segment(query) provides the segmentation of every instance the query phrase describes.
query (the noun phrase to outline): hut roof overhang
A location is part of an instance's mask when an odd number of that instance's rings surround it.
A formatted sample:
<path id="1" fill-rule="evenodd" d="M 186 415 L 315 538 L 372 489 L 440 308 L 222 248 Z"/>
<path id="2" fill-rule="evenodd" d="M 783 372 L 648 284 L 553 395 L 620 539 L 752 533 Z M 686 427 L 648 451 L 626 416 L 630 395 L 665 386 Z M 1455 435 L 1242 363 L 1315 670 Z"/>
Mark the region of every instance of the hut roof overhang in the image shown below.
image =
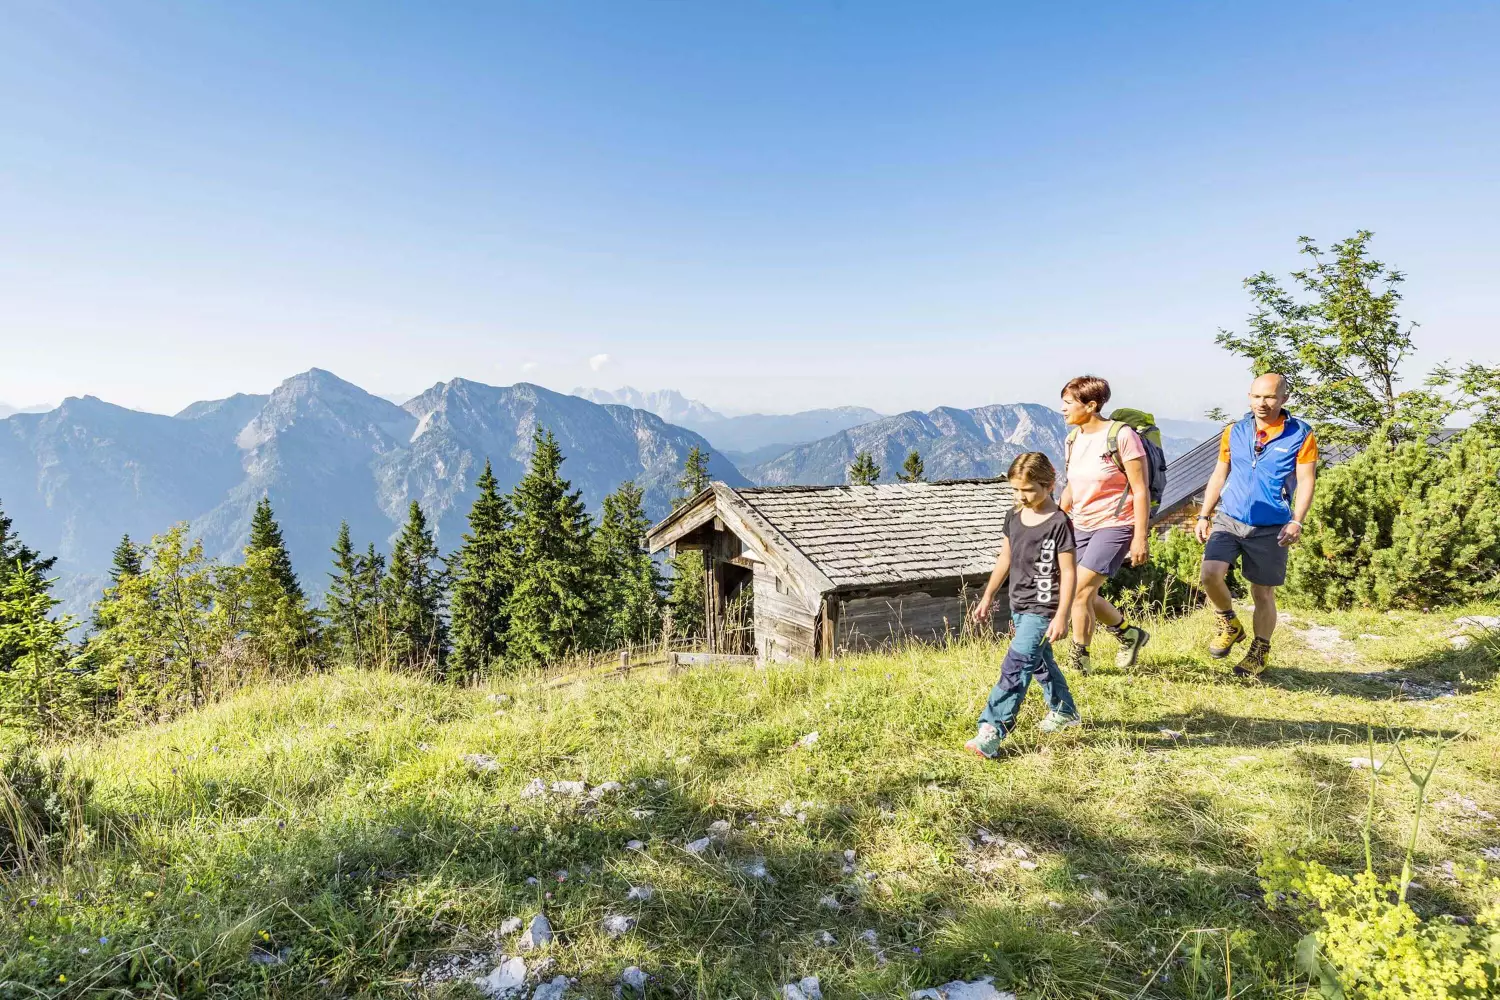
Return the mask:
<path id="1" fill-rule="evenodd" d="M 808 594 L 875 589 L 981 575 L 990 572 L 1001 543 L 1006 518 L 1014 503 L 1013 491 L 1003 478 L 861 486 L 814 486 L 733 488 L 717 481 L 647 532 L 647 543 L 652 552 L 696 542 L 711 524 L 733 533 L 779 574 L 800 582 Z"/>

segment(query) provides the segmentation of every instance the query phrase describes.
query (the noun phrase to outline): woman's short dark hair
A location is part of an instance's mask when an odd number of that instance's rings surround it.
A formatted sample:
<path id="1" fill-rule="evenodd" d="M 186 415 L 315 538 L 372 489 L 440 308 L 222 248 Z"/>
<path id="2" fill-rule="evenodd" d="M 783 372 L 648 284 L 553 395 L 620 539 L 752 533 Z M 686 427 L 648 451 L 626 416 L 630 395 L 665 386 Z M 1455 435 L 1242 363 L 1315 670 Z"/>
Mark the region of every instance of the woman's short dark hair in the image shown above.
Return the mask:
<path id="1" fill-rule="evenodd" d="M 1062 388 L 1062 394 L 1070 394 L 1081 404 L 1096 404 L 1097 410 L 1101 411 L 1111 398 L 1110 384 L 1104 379 L 1094 375 L 1084 375 L 1072 379 Z"/>

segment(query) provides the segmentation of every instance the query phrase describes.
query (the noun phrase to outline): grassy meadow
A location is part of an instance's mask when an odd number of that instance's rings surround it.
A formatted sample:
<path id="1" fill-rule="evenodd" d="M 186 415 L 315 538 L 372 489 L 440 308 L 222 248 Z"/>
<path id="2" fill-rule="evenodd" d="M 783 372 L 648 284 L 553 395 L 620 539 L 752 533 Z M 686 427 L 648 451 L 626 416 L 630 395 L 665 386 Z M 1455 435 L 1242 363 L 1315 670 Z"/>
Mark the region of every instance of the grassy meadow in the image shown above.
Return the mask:
<path id="1" fill-rule="evenodd" d="M 526 958 L 534 974 L 575 977 L 568 997 L 609 997 L 628 965 L 650 975 L 647 996 L 767 997 L 804 975 L 818 975 L 826 997 L 904 997 L 912 990 L 987 974 L 1022 998 L 1301 997 L 1291 958 L 1300 930 L 1289 915 L 1265 908 L 1255 868 L 1271 852 L 1288 849 L 1344 869 L 1360 867 L 1369 769 L 1353 766 L 1374 726 L 1377 759 L 1393 758 L 1396 733 L 1422 762 L 1446 741 L 1418 844 L 1415 901 L 1421 913 L 1472 913 L 1476 905 L 1446 867 L 1500 853 L 1500 687 L 1489 651 L 1450 648 L 1455 612 L 1294 616 L 1283 624 L 1263 683 L 1240 683 L 1203 652 L 1212 623 L 1205 612 L 1162 623 L 1136 670 L 1069 678 L 1087 725 L 1049 738 L 1036 733 L 1038 692 L 1000 761 L 979 761 L 961 752 L 1004 647 L 976 644 L 763 668 L 644 669 L 627 677 L 529 675 L 464 689 L 388 673 L 348 672 L 252 689 L 172 723 L 95 742 L 47 748 L 93 782 L 87 820 L 48 856 L 0 882 L 0 997 L 479 996 L 471 981 L 517 950 L 505 920 L 546 911 L 558 937 Z M 1372 841 L 1381 871 L 1399 868 L 1415 798 L 1402 770 L 1381 772 Z M 1101 637 L 1095 659 L 1107 664 L 1114 647 Z"/>

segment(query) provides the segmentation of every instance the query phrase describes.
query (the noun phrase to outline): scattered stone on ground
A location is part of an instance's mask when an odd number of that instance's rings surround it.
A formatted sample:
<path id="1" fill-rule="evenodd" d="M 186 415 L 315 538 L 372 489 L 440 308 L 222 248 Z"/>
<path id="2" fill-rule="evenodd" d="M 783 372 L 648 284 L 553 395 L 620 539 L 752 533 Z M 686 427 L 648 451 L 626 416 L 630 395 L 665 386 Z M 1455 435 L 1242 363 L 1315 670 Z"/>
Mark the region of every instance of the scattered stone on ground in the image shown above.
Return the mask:
<path id="1" fill-rule="evenodd" d="M 824 947 L 832 947 L 836 945 L 837 941 L 834 935 L 825 929 L 816 932 L 815 936 L 815 940 L 818 945 Z"/>
<path id="2" fill-rule="evenodd" d="M 534 991 L 532 1000 L 562 1000 L 568 989 L 570 982 L 566 976 L 557 976 L 549 983 L 539 984 Z"/>
<path id="3" fill-rule="evenodd" d="M 878 947 L 878 936 L 875 930 L 872 928 L 860 932 L 858 939 L 868 947 L 873 949 Z"/>
<path id="4" fill-rule="evenodd" d="M 832 895 L 825 895 L 820 898 L 818 904 L 820 907 L 834 911 L 838 911 L 841 908 L 838 899 Z"/>
<path id="5" fill-rule="evenodd" d="M 538 913 L 531 921 L 525 933 L 518 942 L 518 946 L 521 950 L 526 951 L 545 947 L 553 941 L 553 929 L 545 914 Z"/>
<path id="6" fill-rule="evenodd" d="M 786 1000 L 822 1000 L 823 996 L 818 977 L 814 976 L 808 976 L 795 983 L 784 984 L 782 988 L 782 997 Z"/>
<path id="7" fill-rule="evenodd" d="M 1167 728 L 1163 728 L 1159 730 L 1160 735 L 1168 739 L 1176 740 L 1184 738 L 1183 732 Z"/>
<path id="8" fill-rule="evenodd" d="M 1397 694 L 1411 700 L 1424 701 L 1456 696 L 1460 693 L 1457 683 L 1442 680 L 1422 681 L 1395 672 L 1371 672 L 1352 675 L 1359 679 L 1394 686 Z"/>
<path id="9" fill-rule="evenodd" d="M 1018 865 L 1021 869 L 1030 871 L 1038 869 L 1038 864 L 1034 861 L 1026 860 L 1020 860 Z"/>
<path id="10" fill-rule="evenodd" d="M 1455 650 L 1460 651 L 1466 650 L 1472 646 L 1474 641 L 1472 636 L 1465 634 L 1461 634 L 1450 637 L 1449 642 L 1450 647 Z"/>
<path id="11" fill-rule="evenodd" d="M 1110 901 L 1108 895 L 1103 889 L 1095 888 L 1090 893 L 1090 898 L 1095 902 L 1099 904 L 1104 905 Z"/>
<path id="12" fill-rule="evenodd" d="M 1293 628 L 1292 631 L 1310 648 L 1321 653 L 1330 658 L 1347 658 L 1350 654 L 1352 643 L 1344 637 L 1336 627 L 1313 624 L 1304 629 Z"/>
<path id="13" fill-rule="evenodd" d="M 1240 755 L 1228 759 L 1227 763 L 1230 765 L 1236 765 L 1257 762 L 1261 759 L 1256 755 Z"/>
<path id="14" fill-rule="evenodd" d="M 465 954 L 450 955 L 428 964 L 418 975 L 418 986 L 429 989 L 447 982 L 461 979 L 472 980 L 480 978 L 491 965 L 490 954 L 477 952 Z"/>
<path id="15" fill-rule="evenodd" d="M 637 820 L 644 820 L 649 818 L 653 815 L 654 811 L 649 809 L 637 808 L 630 811 L 631 817 Z"/>
<path id="16" fill-rule="evenodd" d="M 805 748 L 814 745 L 819 739 L 819 731 L 811 731 L 798 739 L 795 745 L 800 748 Z"/>
<path id="17" fill-rule="evenodd" d="M 1371 758 L 1365 757 L 1354 757 L 1349 759 L 1349 766 L 1354 769 L 1361 769 L 1370 768 L 1372 763 Z M 1373 762 L 1374 770 L 1380 771 L 1386 762 L 1382 759 L 1375 759 Z"/>
<path id="18" fill-rule="evenodd" d="M 741 863 L 740 870 L 746 875 L 751 878 L 764 880 L 774 885 L 774 880 L 769 873 L 764 858 L 755 857 Z"/>
<path id="19" fill-rule="evenodd" d="M 508 936 L 520 930 L 522 925 L 522 921 L 519 917 L 511 916 L 502 921 L 499 930 L 499 934 Z"/>
<path id="20" fill-rule="evenodd" d="M 570 797 L 580 797 L 587 792 L 586 782 L 581 781 L 554 781 L 549 788 L 553 793 Z"/>
<path id="21" fill-rule="evenodd" d="M 974 981 L 953 981 L 938 987 L 915 991 L 910 994 L 911 1000 L 1016 1000 L 1015 994 L 996 990 L 993 985 L 993 977 L 985 975 Z"/>
<path id="22" fill-rule="evenodd" d="M 610 938 L 618 938 L 626 934 L 634 928 L 636 921 L 635 917 L 619 914 L 613 914 L 604 918 L 601 924 L 603 930 Z"/>
<path id="23" fill-rule="evenodd" d="M 527 968 L 524 959 L 516 957 L 504 961 L 487 975 L 474 980 L 475 986 L 488 997 L 495 998 L 510 997 L 525 987 Z"/>
<path id="24" fill-rule="evenodd" d="M 623 790 L 624 786 L 620 782 L 611 780 L 604 782 L 589 791 L 589 798 L 596 800 L 600 800 L 606 796 L 615 794 Z"/>
<path id="25" fill-rule="evenodd" d="M 471 754 L 463 754 L 461 759 L 474 770 L 484 772 L 491 772 L 499 769 L 499 764 L 496 758 L 487 754 Z"/>
<path id="26" fill-rule="evenodd" d="M 1453 793 L 1435 803 L 1435 807 L 1440 811 L 1457 813 L 1485 821 L 1495 821 L 1495 815 L 1484 809 L 1471 797 Z"/>
<path id="27" fill-rule="evenodd" d="M 645 845 L 641 840 L 633 839 L 626 843 L 626 850 L 639 851 L 644 849 Z"/>
<path id="28" fill-rule="evenodd" d="M 1371 633 L 1361 633 L 1356 637 L 1362 640 L 1379 640 L 1386 637 Z"/>
<path id="29" fill-rule="evenodd" d="M 646 988 L 649 976 L 637 966 L 630 966 L 623 970 L 620 976 L 620 985 L 639 994 L 643 994 Z"/>
<path id="30" fill-rule="evenodd" d="M 291 958 L 291 950 L 287 947 L 274 952 L 259 948 L 252 947 L 248 959 L 251 964 L 267 966 L 277 966 L 285 964 Z"/>
<path id="31" fill-rule="evenodd" d="M 685 851 L 696 856 L 700 856 L 706 852 L 713 844 L 713 838 L 707 836 L 691 842 L 685 845 Z"/>
<path id="32" fill-rule="evenodd" d="M 1500 630 L 1500 616 L 1480 615 L 1473 615 L 1460 617 L 1454 621 L 1454 625 L 1461 628 L 1467 628 L 1482 631 Z"/>
<path id="33" fill-rule="evenodd" d="M 541 797 L 545 795 L 547 791 L 547 785 L 539 778 L 533 778 L 525 785 L 520 793 L 521 799 L 531 799 Z"/>
<path id="34" fill-rule="evenodd" d="M 1500 845 L 1482 848 L 1479 853 L 1482 857 L 1488 861 L 1500 862 Z"/>
<path id="35" fill-rule="evenodd" d="M 727 836 L 731 829 L 731 825 L 729 821 L 721 819 L 711 823 L 708 829 L 708 833 L 712 836 L 721 837 Z"/>
<path id="36" fill-rule="evenodd" d="M 642 884 L 631 888 L 627 894 L 627 900 L 643 902 L 649 901 L 654 898 L 655 892 L 654 887 L 649 884 Z"/>

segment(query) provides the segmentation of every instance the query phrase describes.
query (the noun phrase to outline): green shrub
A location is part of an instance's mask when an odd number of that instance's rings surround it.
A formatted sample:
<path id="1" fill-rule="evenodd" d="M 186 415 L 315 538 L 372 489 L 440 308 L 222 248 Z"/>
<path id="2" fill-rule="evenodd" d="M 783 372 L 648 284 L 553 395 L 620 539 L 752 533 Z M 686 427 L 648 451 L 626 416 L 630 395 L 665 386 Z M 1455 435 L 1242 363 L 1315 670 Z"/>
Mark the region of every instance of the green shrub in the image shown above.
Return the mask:
<path id="1" fill-rule="evenodd" d="M 1418 607 L 1482 600 L 1500 595 L 1500 438 L 1483 429 L 1473 429 L 1444 447 L 1413 440 L 1391 445 L 1383 435 L 1351 460 L 1321 473 L 1304 541 L 1290 552 L 1287 589 L 1294 600 L 1329 610 L 1357 605 L 1379 608 Z"/>
<path id="2" fill-rule="evenodd" d="M 0 753 L 0 871 L 15 869 L 56 856 L 75 837 L 83 832 L 83 809 L 92 790 L 91 783 L 69 773 L 62 759 L 44 761 L 31 747 L 20 747 Z"/>
<path id="3" fill-rule="evenodd" d="M 1171 614 L 1181 613 L 1199 606 L 1205 600 L 1199 582 L 1204 547 L 1190 530 L 1173 527 L 1163 532 L 1153 531 L 1149 540 L 1149 560 L 1141 567 L 1132 567 L 1127 564 L 1106 583 L 1103 594 L 1113 602 L 1137 612 Z M 1231 589 L 1238 592 L 1238 585 L 1231 570 Z"/>

